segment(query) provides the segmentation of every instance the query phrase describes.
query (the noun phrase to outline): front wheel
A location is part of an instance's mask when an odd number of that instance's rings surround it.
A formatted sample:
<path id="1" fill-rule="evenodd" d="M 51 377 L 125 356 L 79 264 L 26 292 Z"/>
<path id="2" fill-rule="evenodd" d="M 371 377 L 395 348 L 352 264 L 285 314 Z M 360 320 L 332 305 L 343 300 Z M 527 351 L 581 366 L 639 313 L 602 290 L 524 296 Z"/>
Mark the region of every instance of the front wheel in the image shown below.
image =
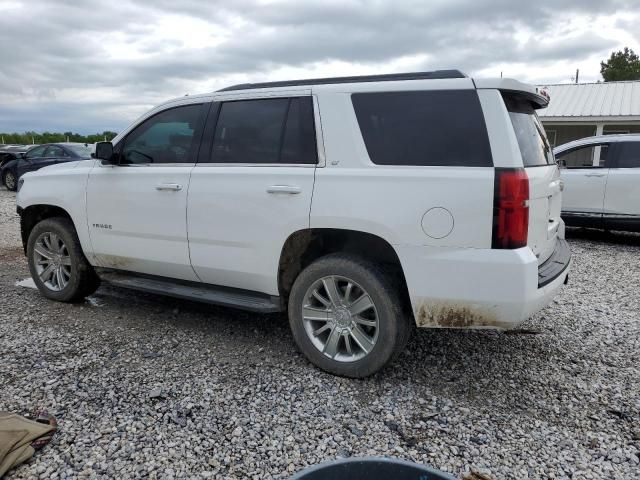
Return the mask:
<path id="1" fill-rule="evenodd" d="M 294 282 L 289 300 L 289 319 L 294 338 L 298 346 L 312 363 L 324 370 L 337 375 L 356 378 L 366 377 L 376 372 L 404 350 L 410 334 L 410 321 L 404 314 L 397 287 L 377 266 L 359 257 L 343 254 L 333 254 L 319 259 L 303 270 Z"/>
<path id="2" fill-rule="evenodd" d="M 15 174 L 11 171 L 7 171 L 4 175 L 3 180 L 3 182 L 6 188 L 11 191 L 16 191 L 17 187 L 17 183 Z"/>
<path id="3" fill-rule="evenodd" d="M 46 298 L 64 302 L 72 302 L 77 301 L 93 293 L 99 287 L 99 279 L 94 270 L 84 255 L 73 224 L 69 219 L 61 217 L 44 219 L 36 225 L 30 233 L 27 245 L 27 255 L 30 272 L 37 287 Z"/>

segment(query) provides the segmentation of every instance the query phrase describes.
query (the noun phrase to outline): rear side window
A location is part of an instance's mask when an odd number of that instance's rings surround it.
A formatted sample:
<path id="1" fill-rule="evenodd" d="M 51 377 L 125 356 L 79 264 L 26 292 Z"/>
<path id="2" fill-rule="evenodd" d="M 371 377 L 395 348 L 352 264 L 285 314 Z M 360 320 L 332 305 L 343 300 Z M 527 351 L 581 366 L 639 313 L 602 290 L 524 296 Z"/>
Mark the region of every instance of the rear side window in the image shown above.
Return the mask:
<path id="1" fill-rule="evenodd" d="M 622 168 L 640 168 L 640 142 L 620 142 L 616 144 L 617 146 L 617 167 Z"/>
<path id="2" fill-rule="evenodd" d="M 317 164 L 317 154 L 312 102 L 312 97 L 295 97 L 224 102 L 221 107 L 215 131 L 212 157 L 211 161 L 217 163 L 265 164 Z"/>
<path id="3" fill-rule="evenodd" d="M 554 159 L 551 146 L 547 138 L 543 127 L 533 107 L 529 101 L 514 95 L 503 94 L 503 98 L 511 120 L 517 139 L 523 161 L 524 167 L 542 166 L 554 163 Z"/>
<path id="4" fill-rule="evenodd" d="M 370 158 L 373 163 L 381 165 L 448 166 L 493 167 L 490 147 L 483 114 L 476 90 L 440 90 L 436 91 L 385 92 L 379 93 L 357 93 L 352 95 L 352 101 L 363 138 Z"/>

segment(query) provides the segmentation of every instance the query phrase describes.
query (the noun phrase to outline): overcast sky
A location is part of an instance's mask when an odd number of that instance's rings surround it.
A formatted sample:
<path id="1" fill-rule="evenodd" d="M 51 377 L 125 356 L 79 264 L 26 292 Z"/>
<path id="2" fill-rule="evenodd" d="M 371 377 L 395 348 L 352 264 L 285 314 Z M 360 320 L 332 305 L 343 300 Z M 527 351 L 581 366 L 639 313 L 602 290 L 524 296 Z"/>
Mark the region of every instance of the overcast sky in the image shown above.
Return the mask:
<path id="1" fill-rule="evenodd" d="M 579 67 L 581 81 L 600 80 L 599 62 L 626 45 L 640 51 L 640 0 L 395 0 L 383 1 L 325 0 L 317 1 L 177 0 L 0 0 L 0 132 L 34 130 L 93 132 L 122 129 L 151 106 L 172 97 L 215 90 L 234 83 L 325 76 L 402 72 L 449 68 L 457 68 L 473 76 L 506 76 L 541 84 L 569 82 Z"/>

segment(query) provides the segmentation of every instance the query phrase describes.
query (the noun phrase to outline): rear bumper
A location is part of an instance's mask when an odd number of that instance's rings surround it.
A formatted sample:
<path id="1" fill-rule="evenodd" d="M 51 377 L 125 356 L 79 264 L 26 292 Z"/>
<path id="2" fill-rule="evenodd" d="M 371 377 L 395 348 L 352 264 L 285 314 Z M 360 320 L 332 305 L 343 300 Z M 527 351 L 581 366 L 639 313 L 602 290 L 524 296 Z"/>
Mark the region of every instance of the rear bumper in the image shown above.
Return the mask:
<path id="1" fill-rule="evenodd" d="M 567 242 L 563 239 L 558 239 L 553 253 L 545 262 L 538 267 L 538 287 L 541 288 L 551 283 L 561 275 L 569 266 L 571 258 L 571 253 Z"/>
<path id="2" fill-rule="evenodd" d="M 566 241 L 560 240 L 551 258 L 541 265 L 529 247 L 514 250 L 441 248 L 397 246 L 396 250 L 402 264 L 417 326 L 429 328 L 486 328 L 509 329 L 516 328 L 527 319 L 550 303 L 566 280 L 570 269 L 571 258 Z M 563 261 L 562 265 L 554 262 Z"/>

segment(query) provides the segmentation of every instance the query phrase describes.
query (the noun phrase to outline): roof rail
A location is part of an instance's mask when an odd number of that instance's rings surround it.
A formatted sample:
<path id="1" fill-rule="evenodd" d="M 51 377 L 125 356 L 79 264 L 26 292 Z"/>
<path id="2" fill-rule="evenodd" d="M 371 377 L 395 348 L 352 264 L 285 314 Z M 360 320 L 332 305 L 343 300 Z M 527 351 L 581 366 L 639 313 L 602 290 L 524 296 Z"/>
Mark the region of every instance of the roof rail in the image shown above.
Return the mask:
<path id="1" fill-rule="evenodd" d="M 248 83 L 235 85 L 218 90 L 219 92 L 251 89 L 296 86 L 303 86 L 350 83 L 393 81 L 439 79 L 467 78 L 467 75 L 458 70 L 435 70 L 437 71 L 390 74 L 341 77 L 294 80 L 257 83 Z"/>

